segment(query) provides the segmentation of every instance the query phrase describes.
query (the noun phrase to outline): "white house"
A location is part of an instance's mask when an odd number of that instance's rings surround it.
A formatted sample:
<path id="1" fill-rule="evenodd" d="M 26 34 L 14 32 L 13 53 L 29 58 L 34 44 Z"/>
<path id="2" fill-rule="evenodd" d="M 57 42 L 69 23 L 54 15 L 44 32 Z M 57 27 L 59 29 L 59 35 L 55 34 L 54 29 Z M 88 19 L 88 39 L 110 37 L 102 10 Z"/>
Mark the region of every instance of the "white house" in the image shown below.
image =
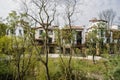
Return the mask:
<path id="1" fill-rule="evenodd" d="M 117 42 L 116 39 L 117 39 L 120 38 L 119 36 L 116 38 L 114 36 L 116 32 L 117 34 L 117 32 L 120 33 L 120 31 L 119 26 L 116 25 L 110 26 L 109 30 L 107 29 L 108 25 L 107 21 L 103 20 L 98 20 L 95 18 L 91 20 L 90 19 L 90 24 L 87 30 L 87 34 L 88 33 L 92 31 L 95 31 L 96 29 L 97 33 L 96 37 L 101 38 L 103 38 L 105 44 L 106 43 L 107 43 L 109 39 L 110 41 L 110 43 Z M 119 35 L 119 34 L 118 34 L 118 35 Z"/>
<path id="2" fill-rule="evenodd" d="M 43 27 L 34 27 L 35 33 L 35 40 L 38 41 L 41 45 L 43 43 L 43 39 L 45 34 L 45 29 L 44 31 Z M 48 29 L 49 43 L 54 43 L 55 41 L 55 31 L 54 30 L 59 27 L 54 26 L 50 26 Z"/>
<path id="3" fill-rule="evenodd" d="M 14 36 L 24 36 L 24 29 L 21 27 L 19 26 L 14 29 L 9 29 L 9 27 L 6 31 L 6 35 L 11 36 L 11 35 Z"/>
<path id="4" fill-rule="evenodd" d="M 87 29 L 87 34 L 89 34 L 89 32 L 94 32 L 92 31 L 96 32 L 95 35 L 96 33 L 96 38 L 102 38 L 104 43 L 107 41 L 106 33 L 107 27 L 107 21 L 103 20 L 98 20 L 95 18 L 89 21 L 90 23 Z"/>
<path id="5" fill-rule="evenodd" d="M 68 49 L 70 45 L 66 43 L 65 44 L 63 38 L 62 40 L 62 35 L 61 35 L 63 30 L 64 31 L 69 31 L 70 29 L 70 27 L 66 27 L 61 29 L 57 26 L 58 27 L 54 26 L 50 26 L 48 29 L 48 32 L 49 40 L 48 40 L 50 45 L 49 46 L 50 49 L 48 50 L 55 50 L 57 48 L 56 45 L 56 36 L 58 36 L 55 32 L 56 29 L 59 29 L 61 31 L 59 32 L 61 36 L 60 36 L 59 36 L 61 40 L 63 43 L 62 49 L 64 45 L 64 48 Z M 84 32 L 84 28 L 81 26 L 73 26 L 71 27 L 72 31 L 75 31 L 75 34 L 73 34 L 74 36 L 74 43 L 72 40 L 70 41 L 74 44 L 72 45 L 77 48 L 78 47 L 79 49 L 84 42 L 85 38 L 84 36 L 85 36 Z M 44 43 L 44 39 L 45 31 L 42 27 L 34 27 L 35 33 L 35 39 L 39 45 L 42 45 Z M 56 52 L 54 51 L 48 51 L 51 52 Z"/>

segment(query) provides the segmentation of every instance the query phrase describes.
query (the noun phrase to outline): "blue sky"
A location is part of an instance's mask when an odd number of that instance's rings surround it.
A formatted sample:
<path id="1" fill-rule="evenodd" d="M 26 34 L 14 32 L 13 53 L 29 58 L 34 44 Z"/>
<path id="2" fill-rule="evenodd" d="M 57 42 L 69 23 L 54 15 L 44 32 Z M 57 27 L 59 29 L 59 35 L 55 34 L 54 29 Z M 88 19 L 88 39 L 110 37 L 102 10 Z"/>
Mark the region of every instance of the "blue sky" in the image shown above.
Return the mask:
<path id="1" fill-rule="evenodd" d="M 117 16 L 120 16 L 120 0 L 83 0 L 83 4 L 81 5 L 80 6 L 81 13 L 79 15 L 75 15 L 80 18 L 76 21 L 76 23 L 74 24 L 79 25 L 83 25 L 87 23 L 88 23 L 89 19 L 94 18 L 92 17 L 97 17 L 98 13 L 103 10 L 108 9 L 112 9 L 116 12 Z M 18 12 L 19 8 L 19 5 L 14 1 L 16 0 L 0 0 L 0 17 L 1 17 L 5 18 L 11 10 L 17 10 Z M 117 22 L 117 17 L 116 20 Z M 80 22 L 77 22 L 78 21 Z"/>

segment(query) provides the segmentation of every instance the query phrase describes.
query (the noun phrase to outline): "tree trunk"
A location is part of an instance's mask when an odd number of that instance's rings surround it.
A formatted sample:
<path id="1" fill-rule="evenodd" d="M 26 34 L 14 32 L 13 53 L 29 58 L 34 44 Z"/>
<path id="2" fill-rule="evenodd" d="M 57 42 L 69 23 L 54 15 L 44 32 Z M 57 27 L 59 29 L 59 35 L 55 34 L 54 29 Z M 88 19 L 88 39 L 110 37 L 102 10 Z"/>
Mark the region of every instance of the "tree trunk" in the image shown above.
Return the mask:
<path id="1" fill-rule="evenodd" d="M 48 65 L 48 63 L 45 64 L 46 74 L 46 80 L 51 80 L 50 77 Z"/>
<path id="2" fill-rule="evenodd" d="M 48 53 L 49 55 L 48 47 L 48 32 L 49 31 L 45 30 L 46 35 L 45 37 L 45 41 L 44 45 L 45 47 L 45 52 L 44 50 L 46 57 L 46 61 L 44 65 L 45 67 L 46 72 L 46 76 L 47 80 L 50 80 L 50 77 L 48 64 Z"/>

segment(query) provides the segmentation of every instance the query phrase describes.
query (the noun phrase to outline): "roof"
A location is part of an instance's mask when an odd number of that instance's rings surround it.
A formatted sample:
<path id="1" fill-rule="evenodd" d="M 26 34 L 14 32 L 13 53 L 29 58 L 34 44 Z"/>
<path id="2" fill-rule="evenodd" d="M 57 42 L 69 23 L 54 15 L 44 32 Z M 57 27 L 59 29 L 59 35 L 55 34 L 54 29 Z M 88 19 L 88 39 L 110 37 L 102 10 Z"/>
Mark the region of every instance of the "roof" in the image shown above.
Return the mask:
<path id="1" fill-rule="evenodd" d="M 87 30 L 94 28 L 96 28 L 96 26 L 92 26 L 92 27 L 87 28 Z"/>
<path id="2" fill-rule="evenodd" d="M 108 23 L 107 22 L 106 20 L 99 19 L 101 20 L 99 20 L 95 18 L 92 19 L 88 21 L 91 22 L 100 22 L 100 21 Z"/>
<path id="3" fill-rule="evenodd" d="M 71 26 L 71 29 L 76 30 L 83 30 L 84 29 L 83 26 Z M 47 28 L 50 30 L 58 29 L 58 26 L 51 26 Z M 31 28 L 36 30 L 37 29 L 43 29 L 43 27 L 41 26 L 39 27 L 35 27 Z M 70 27 L 66 26 L 68 27 L 64 27 L 63 29 L 70 29 Z"/>
<path id="4" fill-rule="evenodd" d="M 107 28 L 99 27 L 93 26 L 86 29 L 89 30 L 93 28 L 96 29 L 105 29 Z"/>
<path id="5" fill-rule="evenodd" d="M 118 29 L 110 29 L 110 31 L 115 31 L 120 32 L 120 30 Z"/>
<path id="6" fill-rule="evenodd" d="M 48 29 L 53 30 L 58 28 L 58 26 L 52 26 L 48 27 Z M 37 27 L 35 27 L 31 28 L 36 30 L 37 29 L 43 29 L 43 27 L 41 26 Z"/>
<path id="7" fill-rule="evenodd" d="M 84 29 L 83 26 L 71 26 L 71 29 L 76 30 L 83 30 Z M 66 26 L 68 27 L 66 27 L 62 29 L 70 29 L 70 27 Z"/>

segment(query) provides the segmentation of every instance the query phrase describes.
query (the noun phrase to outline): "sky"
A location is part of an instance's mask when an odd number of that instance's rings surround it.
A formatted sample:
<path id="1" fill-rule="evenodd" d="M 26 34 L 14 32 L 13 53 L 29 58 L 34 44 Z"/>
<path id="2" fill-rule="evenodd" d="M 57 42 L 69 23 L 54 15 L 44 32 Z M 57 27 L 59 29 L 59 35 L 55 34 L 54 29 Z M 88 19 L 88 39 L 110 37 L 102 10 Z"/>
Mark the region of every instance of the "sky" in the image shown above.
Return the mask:
<path id="1" fill-rule="evenodd" d="M 13 10 L 17 10 L 18 6 L 19 5 L 15 4 L 17 3 L 12 0 L 0 0 L 0 17 L 5 18 L 7 16 L 8 16 L 9 13 Z"/>
<path id="2" fill-rule="evenodd" d="M 84 25 L 88 24 L 89 20 L 93 18 L 94 17 L 98 17 L 98 13 L 103 10 L 108 9 L 112 9 L 116 12 L 117 16 L 115 21 L 116 24 L 117 20 L 117 17 L 119 17 L 120 15 L 119 16 L 120 12 L 120 0 L 84 0 L 81 2 L 83 3 L 79 5 L 80 9 L 80 13 L 79 15 L 75 15 L 77 18 L 77 22 L 76 20 L 75 25 Z M 0 0 L 0 17 L 4 18 L 8 16 L 8 13 L 10 13 L 10 11 L 14 10 L 18 11 L 19 9 L 19 7 L 18 2 L 17 4 L 15 0 Z"/>

